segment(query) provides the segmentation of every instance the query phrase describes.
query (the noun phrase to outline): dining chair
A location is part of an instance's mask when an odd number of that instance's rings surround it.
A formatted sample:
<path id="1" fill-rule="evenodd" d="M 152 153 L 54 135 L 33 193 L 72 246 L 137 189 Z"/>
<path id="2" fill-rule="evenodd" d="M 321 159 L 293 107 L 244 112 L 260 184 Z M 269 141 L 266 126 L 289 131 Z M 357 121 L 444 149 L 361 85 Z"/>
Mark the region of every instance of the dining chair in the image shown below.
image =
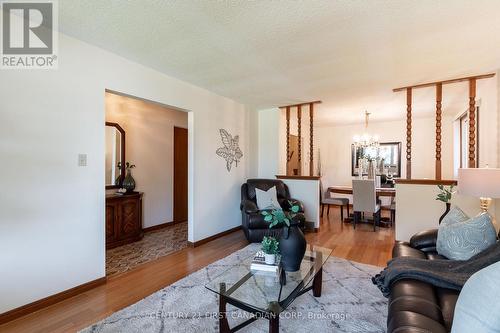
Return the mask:
<path id="1" fill-rule="evenodd" d="M 360 219 L 362 213 L 369 213 L 373 214 L 373 228 L 375 232 L 376 226 L 380 224 L 381 213 L 381 209 L 380 204 L 377 203 L 375 180 L 361 180 L 355 179 L 352 180 L 353 194 L 353 207 L 354 215 L 353 226 L 355 230 L 356 224 Z"/>
<path id="2" fill-rule="evenodd" d="M 330 205 L 333 205 L 340 206 L 341 218 L 341 222 L 345 221 L 344 220 L 344 206 L 348 207 L 347 208 L 347 215 L 348 217 L 350 213 L 349 210 L 349 199 L 347 198 L 339 198 L 335 197 L 335 198 L 331 197 L 330 193 L 328 190 L 324 191 L 323 186 L 321 180 L 320 182 L 320 186 L 321 206 L 321 217 L 323 217 L 324 213 L 324 209 L 326 205 L 327 207 L 327 216 L 329 216 Z"/>
<path id="3" fill-rule="evenodd" d="M 389 223 L 390 221 L 390 225 L 392 228 L 395 222 L 396 208 L 396 203 L 394 197 L 391 197 L 391 201 L 387 204 L 384 204 L 379 201 L 381 200 L 378 201 L 381 207 L 381 209 L 389 210 L 390 212 L 390 218 Z"/>
<path id="4" fill-rule="evenodd" d="M 391 218 L 390 217 L 391 226 L 392 228 L 395 223 L 396 209 L 396 202 L 393 201 L 390 206 Z"/>

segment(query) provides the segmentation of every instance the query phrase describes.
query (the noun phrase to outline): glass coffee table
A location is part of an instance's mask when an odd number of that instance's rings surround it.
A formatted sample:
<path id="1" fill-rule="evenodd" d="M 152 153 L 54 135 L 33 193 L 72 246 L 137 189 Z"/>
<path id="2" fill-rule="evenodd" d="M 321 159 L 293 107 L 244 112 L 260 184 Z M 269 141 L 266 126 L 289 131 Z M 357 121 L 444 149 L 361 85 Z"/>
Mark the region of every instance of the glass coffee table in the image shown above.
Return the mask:
<path id="1" fill-rule="evenodd" d="M 322 267 L 332 253 L 331 249 L 308 245 L 306 252 L 299 271 L 293 272 L 282 272 L 280 276 L 273 274 L 251 271 L 250 267 L 254 254 L 240 261 L 210 282 L 205 287 L 219 295 L 219 329 L 221 333 L 236 332 L 256 320 L 261 318 L 269 320 L 269 332 L 274 333 L 279 332 L 279 316 L 295 299 L 308 291 L 312 290 L 315 297 L 321 297 L 322 281 Z M 249 319 L 233 328 L 229 327 L 226 309 L 227 303 L 251 314 Z"/>

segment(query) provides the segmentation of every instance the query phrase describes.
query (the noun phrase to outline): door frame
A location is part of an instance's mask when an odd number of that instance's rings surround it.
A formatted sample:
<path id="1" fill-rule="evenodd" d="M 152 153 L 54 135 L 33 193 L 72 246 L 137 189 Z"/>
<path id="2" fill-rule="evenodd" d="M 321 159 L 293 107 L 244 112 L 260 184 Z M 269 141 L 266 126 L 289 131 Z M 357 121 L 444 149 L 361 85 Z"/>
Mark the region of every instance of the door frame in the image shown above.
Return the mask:
<path id="1" fill-rule="evenodd" d="M 193 165 L 194 157 L 194 111 L 167 104 L 125 93 L 115 90 L 106 88 L 105 92 L 141 100 L 175 110 L 179 111 L 186 112 L 188 117 L 188 127 L 187 125 L 188 133 L 188 173 L 188 241 L 194 242 L 194 163 Z M 102 129 L 103 133 L 101 143 L 102 151 L 105 152 L 105 139 L 104 134 L 105 122 L 103 122 Z M 105 100 L 103 95 L 103 112 L 104 120 L 106 113 Z M 105 208 L 105 197 L 104 195 L 103 206 L 103 211 Z M 104 183 L 103 188 L 105 188 L 105 180 L 103 176 L 102 182 Z M 104 169 L 104 163 L 103 165 L 103 171 Z"/>

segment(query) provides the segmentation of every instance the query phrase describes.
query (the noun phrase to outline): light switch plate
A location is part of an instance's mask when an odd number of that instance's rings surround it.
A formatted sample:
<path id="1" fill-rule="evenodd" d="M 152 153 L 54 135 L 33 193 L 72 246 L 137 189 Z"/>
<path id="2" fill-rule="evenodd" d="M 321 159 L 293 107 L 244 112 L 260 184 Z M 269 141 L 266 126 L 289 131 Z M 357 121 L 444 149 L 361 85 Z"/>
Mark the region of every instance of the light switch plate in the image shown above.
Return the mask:
<path id="1" fill-rule="evenodd" d="M 78 166 L 83 167 L 87 166 L 87 154 L 78 154 Z"/>

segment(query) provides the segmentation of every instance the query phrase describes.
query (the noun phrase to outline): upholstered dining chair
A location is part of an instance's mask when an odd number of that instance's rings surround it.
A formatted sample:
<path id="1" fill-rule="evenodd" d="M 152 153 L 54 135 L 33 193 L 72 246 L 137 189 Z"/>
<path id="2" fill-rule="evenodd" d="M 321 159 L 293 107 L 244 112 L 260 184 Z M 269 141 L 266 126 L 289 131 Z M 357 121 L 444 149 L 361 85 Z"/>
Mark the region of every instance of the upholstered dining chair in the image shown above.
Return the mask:
<path id="1" fill-rule="evenodd" d="M 320 182 L 320 186 L 321 206 L 321 217 L 323 217 L 324 213 L 324 209 L 326 205 L 327 207 L 327 216 L 329 216 L 330 205 L 333 205 L 340 206 L 341 218 L 341 222 L 345 221 L 344 220 L 344 206 L 348 207 L 347 208 L 347 216 L 349 216 L 349 199 L 347 198 L 339 198 L 335 197 L 335 198 L 331 197 L 331 196 L 328 190 L 325 191 L 323 187 L 321 180 Z"/>
<path id="2" fill-rule="evenodd" d="M 353 207 L 354 215 L 353 226 L 355 230 L 356 224 L 360 219 L 362 213 L 369 213 L 373 214 L 373 228 L 375 232 L 377 224 L 380 225 L 381 211 L 381 206 L 377 203 L 375 181 L 373 180 L 360 180 L 356 179 L 352 181 L 353 193 Z"/>

